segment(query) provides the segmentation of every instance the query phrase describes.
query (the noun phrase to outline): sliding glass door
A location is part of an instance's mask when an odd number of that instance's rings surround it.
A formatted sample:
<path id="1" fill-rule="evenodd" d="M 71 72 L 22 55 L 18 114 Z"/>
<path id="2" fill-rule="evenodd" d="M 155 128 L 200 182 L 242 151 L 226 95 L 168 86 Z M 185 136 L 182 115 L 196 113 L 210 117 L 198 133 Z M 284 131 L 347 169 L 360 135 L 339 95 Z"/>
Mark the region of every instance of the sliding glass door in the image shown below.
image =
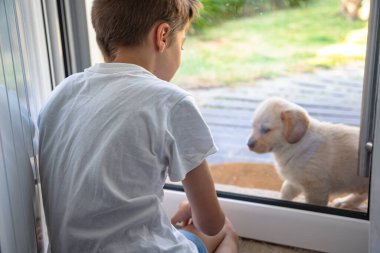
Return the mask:
<path id="1" fill-rule="evenodd" d="M 183 53 L 183 62 L 172 83 L 186 89 L 194 96 L 220 150 L 208 159 L 217 190 L 226 212 L 237 228 L 240 236 L 328 252 L 364 252 L 368 249 L 369 213 L 369 186 L 371 170 L 376 164 L 371 155 L 375 147 L 376 112 L 379 46 L 379 1 L 356 1 L 354 6 L 350 1 L 329 0 L 269 1 L 228 1 L 202 1 L 204 8 L 199 19 L 188 33 Z M 86 9 L 69 7 L 79 3 L 74 1 L 58 1 L 60 8 L 65 7 L 65 11 L 60 13 L 61 29 L 69 31 L 60 33 L 70 38 L 62 39 L 69 56 L 65 58 L 67 66 L 76 59 L 72 57 L 74 50 L 87 48 L 92 64 L 103 60 L 97 48 L 89 16 L 92 0 L 85 0 Z M 307 141 L 304 132 L 296 141 L 288 140 L 284 130 L 273 137 L 268 137 L 276 130 L 258 111 L 264 101 L 279 97 L 307 115 L 296 126 L 306 125 L 306 129 L 315 132 Z M 165 204 L 171 214 L 180 200 L 184 198 L 181 185 L 167 181 Z M 87 17 L 87 27 L 76 26 L 76 20 L 72 19 L 73 11 Z M 290 124 L 287 112 L 280 112 L 276 122 L 281 125 Z M 85 52 L 77 68 L 68 71 L 66 75 L 86 67 L 83 57 L 89 57 Z M 277 145 L 287 148 L 280 152 Z M 259 144 L 266 147 L 261 150 Z"/>

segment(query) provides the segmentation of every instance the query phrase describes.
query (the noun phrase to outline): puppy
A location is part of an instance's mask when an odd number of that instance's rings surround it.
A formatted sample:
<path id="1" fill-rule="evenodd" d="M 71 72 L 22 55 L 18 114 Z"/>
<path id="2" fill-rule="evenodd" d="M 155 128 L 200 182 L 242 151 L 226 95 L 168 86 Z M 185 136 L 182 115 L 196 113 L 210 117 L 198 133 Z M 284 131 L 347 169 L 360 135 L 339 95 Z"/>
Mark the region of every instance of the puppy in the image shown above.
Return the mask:
<path id="1" fill-rule="evenodd" d="M 261 103 L 255 111 L 252 125 L 253 129 L 247 144 L 250 150 L 259 153 L 273 152 L 276 163 L 275 166 L 278 173 L 284 180 L 281 190 L 281 198 L 285 200 L 292 200 L 300 194 L 304 194 L 306 203 L 318 205 L 327 205 L 330 194 L 353 193 L 346 198 L 334 201 L 333 206 L 343 208 L 358 209 L 359 205 L 367 198 L 369 186 L 369 179 L 357 176 L 359 132 L 359 128 L 344 125 L 321 122 L 310 117 L 304 109 L 295 104 L 280 98 L 270 98 Z"/>

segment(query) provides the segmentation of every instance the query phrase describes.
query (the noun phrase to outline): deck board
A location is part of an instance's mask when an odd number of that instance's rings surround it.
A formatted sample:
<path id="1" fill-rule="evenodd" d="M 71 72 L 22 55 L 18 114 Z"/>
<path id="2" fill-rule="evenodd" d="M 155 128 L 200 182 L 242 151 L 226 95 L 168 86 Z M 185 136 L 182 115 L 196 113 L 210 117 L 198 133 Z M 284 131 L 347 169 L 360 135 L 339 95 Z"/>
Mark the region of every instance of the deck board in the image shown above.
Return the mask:
<path id="1" fill-rule="evenodd" d="M 248 150 L 246 144 L 251 128 L 251 119 L 254 111 L 264 99 L 275 96 L 282 97 L 303 107 L 313 117 L 321 121 L 359 126 L 360 122 L 363 75 L 362 70 L 348 67 L 343 69 L 325 70 L 314 73 L 310 73 L 270 80 L 263 80 L 251 85 L 242 85 L 234 87 L 223 87 L 219 88 L 190 90 L 196 99 L 205 120 L 208 124 L 218 147 L 219 151 L 208 159 L 210 163 L 247 162 L 254 162 L 273 163 L 273 158 L 271 154 L 258 155 Z"/>

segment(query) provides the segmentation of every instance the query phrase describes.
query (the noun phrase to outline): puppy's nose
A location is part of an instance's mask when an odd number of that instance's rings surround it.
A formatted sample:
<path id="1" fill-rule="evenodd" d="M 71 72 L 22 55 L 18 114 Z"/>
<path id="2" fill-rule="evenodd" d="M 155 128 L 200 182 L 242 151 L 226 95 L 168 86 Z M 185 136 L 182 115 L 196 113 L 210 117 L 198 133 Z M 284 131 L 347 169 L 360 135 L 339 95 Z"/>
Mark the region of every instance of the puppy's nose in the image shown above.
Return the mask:
<path id="1" fill-rule="evenodd" d="M 256 141 L 251 139 L 249 139 L 247 143 L 247 146 L 251 149 L 253 149 L 256 143 Z"/>

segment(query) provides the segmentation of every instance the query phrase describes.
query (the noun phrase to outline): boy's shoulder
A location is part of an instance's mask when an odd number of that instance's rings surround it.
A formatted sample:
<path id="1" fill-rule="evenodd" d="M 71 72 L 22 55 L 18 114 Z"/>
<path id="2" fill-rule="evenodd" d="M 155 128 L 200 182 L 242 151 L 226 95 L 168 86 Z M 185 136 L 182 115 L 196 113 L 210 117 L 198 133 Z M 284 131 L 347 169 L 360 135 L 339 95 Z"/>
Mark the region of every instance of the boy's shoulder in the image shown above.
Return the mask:
<path id="1" fill-rule="evenodd" d="M 130 89 L 120 89 L 127 93 L 132 91 L 131 90 L 140 91 L 142 92 L 138 94 L 144 94 L 154 100 L 165 100 L 168 102 L 170 101 L 175 103 L 175 102 L 184 98 L 190 95 L 190 93 L 184 89 L 177 85 L 171 82 L 163 80 L 157 77 L 144 69 L 143 72 L 136 75 L 127 72 L 120 75 L 115 82 L 119 84 L 115 86 L 121 87 L 130 86 Z"/>
<path id="2" fill-rule="evenodd" d="M 186 98 L 192 98 L 192 96 L 189 92 L 177 85 L 173 83 L 158 79 L 160 84 L 155 87 L 157 96 L 158 99 L 162 98 L 163 99 L 168 103 L 169 107 L 174 107 L 178 102 L 182 101 Z"/>
<path id="3" fill-rule="evenodd" d="M 79 80 L 77 79 L 83 79 L 84 77 L 84 73 L 82 72 L 78 72 L 80 73 L 75 73 L 69 76 L 68 76 L 61 81 L 53 90 L 51 96 L 53 96 L 58 93 L 62 92 L 62 90 L 65 90 L 73 84 Z"/>
<path id="4" fill-rule="evenodd" d="M 179 97 L 187 96 L 190 94 L 189 92 L 177 85 L 173 83 L 158 79 L 161 83 L 160 87 L 161 89 L 165 89 L 166 91 L 171 93 L 175 96 L 181 96 Z"/>
<path id="5" fill-rule="evenodd" d="M 83 72 L 79 72 L 81 73 L 76 73 L 69 76 L 62 80 L 53 90 L 44 104 L 39 113 L 40 114 L 42 114 L 47 108 L 51 107 L 52 104 L 58 104 L 62 98 L 63 97 L 69 97 L 73 91 L 70 87 L 77 81 L 75 80 L 82 79 L 83 77 Z"/>
<path id="6" fill-rule="evenodd" d="M 152 73 L 147 70 L 143 67 L 135 64 L 123 63 L 100 63 L 93 66 L 85 70 L 85 74 L 83 78 L 92 78 L 95 76 L 101 77 L 99 82 L 104 82 L 106 79 L 108 85 L 112 83 L 115 89 L 120 89 L 120 87 L 124 87 L 128 86 L 132 89 L 143 89 L 149 92 L 158 92 L 162 94 L 162 92 L 166 92 L 181 96 L 188 95 L 188 92 L 176 85 L 170 82 L 160 79 Z M 125 91 L 129 91 L 129 89 L 122 89 Z"/>

